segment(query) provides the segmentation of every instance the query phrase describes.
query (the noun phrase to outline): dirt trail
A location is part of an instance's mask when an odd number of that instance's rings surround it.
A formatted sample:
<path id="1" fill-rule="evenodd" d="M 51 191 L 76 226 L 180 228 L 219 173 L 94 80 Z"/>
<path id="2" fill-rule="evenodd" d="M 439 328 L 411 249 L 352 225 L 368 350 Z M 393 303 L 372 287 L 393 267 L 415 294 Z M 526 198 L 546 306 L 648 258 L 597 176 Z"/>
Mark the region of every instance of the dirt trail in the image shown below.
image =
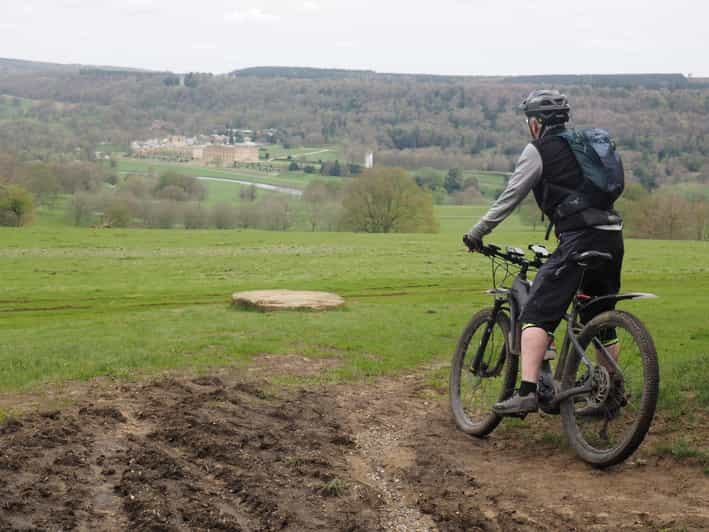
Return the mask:
<path id="1" fill-rule="evenodd" d="M 258 370 L 239 375 L 223 372 L 217 377 L 167 378 L 148 384 L 114 385 L 88 389 L 76 405 L 55 411 L 27 415 L 0 425 L 0 530 L 218 530 L 239 531 L 392 530 L 396 531 L 545 530 L 709 530 L 709 479 L 698 470 L 656 460 L 624 465 L 607 472 L 597 472 L 580 463 L 571 452 L 541 441 L 520 441 L 520 430 L 503 431 L 486 440 L 472 440 L 453 428 L 445 403 L 435 397 L 419 375 L 381 380 L 372 384 L 332 386 L 314 389 L 273 389 Z"/>

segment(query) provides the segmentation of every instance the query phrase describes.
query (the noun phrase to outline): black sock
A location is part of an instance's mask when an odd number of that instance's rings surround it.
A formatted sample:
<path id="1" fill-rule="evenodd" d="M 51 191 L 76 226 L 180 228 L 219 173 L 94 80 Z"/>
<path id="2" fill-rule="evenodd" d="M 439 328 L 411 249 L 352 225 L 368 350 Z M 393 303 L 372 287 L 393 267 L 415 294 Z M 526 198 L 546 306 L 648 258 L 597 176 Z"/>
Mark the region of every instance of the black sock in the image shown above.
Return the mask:
<path id="1" fill-rule="evenodd" d="M 533 393 L 537 393 L 537 383 L 528 382 L 523 380 L 520 387 L 519 392 L 519 396 L 523 397 Z"/>

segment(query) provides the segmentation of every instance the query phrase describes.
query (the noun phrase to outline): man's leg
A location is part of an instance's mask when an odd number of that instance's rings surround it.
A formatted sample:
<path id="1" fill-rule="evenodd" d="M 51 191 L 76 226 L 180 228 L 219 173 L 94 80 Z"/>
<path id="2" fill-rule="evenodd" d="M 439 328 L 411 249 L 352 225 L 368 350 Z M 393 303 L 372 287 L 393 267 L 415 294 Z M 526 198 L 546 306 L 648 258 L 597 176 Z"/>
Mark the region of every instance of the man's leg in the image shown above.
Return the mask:
<path id="1" fill-rule="evenodd" d="M 561 241 L 559 246 L 538 272 L 533 282 L 531 292 L 520 317 L 520 321 L 525 324 L 522 333 L 521 345 L 522 367 L 522 383 L 519 391 L 506 400 L 494 405 L 493 411 L 500 415 L 524 414 L 536 411 L 538 407 L 537 388 L 542 362 L 551 339 L 547 331 L 555 330 L 574 295 L 580 280 L 580 270 L 576 264 L 569 260 L 569 256 L 577 250 L 576 242 L 584 233 L 579 233 Z"/>
<path id="2" fill-rule="evenodd" d="M 611 253 L 613 257 L 612 262 L 602 269 L 592 270 L 587 273 L 584 279 L 583 289 L 586 294 L 593 296 L 601 296 L 618 293 L 620 289 L 621 273 L 624 254 L 624 248 L 622 232 L 596 231 L 593 248 Z M 614 330 L 601 331 L 600 336 L 606 351 L 617 363 L 620 355 L 620 346 Z M 582 323 L 587 323 L 597 315 L 601 313 L 615 308 L 615 301 L 606 303 L 600 303 L 591 307 L 591 312 L 581 314 Z M 596 349 L 596 362 L 611 373 L 615 372 L 613 365 L 607 359 L 604 353 Z"/>
<path id="3" fill-rule="evenodd" d="M 522 381 L 535 384 L 535 389 L 538 382 L 541 365 L 550 342 L 549 334 L 543 328 L 537 327 L 528 327 L 523 330 L 521 339 L 522 363 Z"/>
<path id="4" fill-rule="evenodd" d="M 528 326 L 523 330 L 522 335 L 521 355 L 522 359 L 522 381 L 518 392 L 508 399 L 494 405 L 493 410 L 500 415 L 511 414 L 522 414 L 536 411 L 538 407 L 537 386 L 541 365 L 550 342 L 550 337 L 545 329 L 535 326 Z"/>
<path id="5" fill-rule="evenodd" d="M 607 360 L 605 354 L 598 349 L 597 348 L 596 358 L 598 363 L 606 369 L 611 373 L 615 372 L 613 365 Z M 620 351 L 620 343 L 615 343 L 604 348 L 616 363 L 617 363 L 619 359 Z"/>

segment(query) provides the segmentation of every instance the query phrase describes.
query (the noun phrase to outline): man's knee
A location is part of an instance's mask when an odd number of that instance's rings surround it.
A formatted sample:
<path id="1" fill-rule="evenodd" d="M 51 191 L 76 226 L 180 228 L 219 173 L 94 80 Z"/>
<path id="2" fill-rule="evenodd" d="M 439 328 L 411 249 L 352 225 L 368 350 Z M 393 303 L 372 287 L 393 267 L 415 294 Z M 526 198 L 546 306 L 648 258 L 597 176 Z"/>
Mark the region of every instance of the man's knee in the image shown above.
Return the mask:
<path id="1" fill-rule="evenodd" d="M 553 338 L 555 330 L 558 324 L 550 322 L 544 323 L 524 323 L 522 327 L 522 333 L 524 336 L 526 332 L 529 336 L 531 334 L 539 334 L 541 333 L 531 331 L 542 331 L 549 336 Z"/>

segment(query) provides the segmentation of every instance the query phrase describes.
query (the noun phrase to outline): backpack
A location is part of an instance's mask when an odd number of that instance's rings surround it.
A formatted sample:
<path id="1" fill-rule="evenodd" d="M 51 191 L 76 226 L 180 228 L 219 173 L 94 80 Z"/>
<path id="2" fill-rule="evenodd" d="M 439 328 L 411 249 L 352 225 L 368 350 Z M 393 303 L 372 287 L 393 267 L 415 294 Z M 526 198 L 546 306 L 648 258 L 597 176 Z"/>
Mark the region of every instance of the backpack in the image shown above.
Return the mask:
<path id="1" fill-rule="evenodd" d="M 620 196 L 624 189 L 624 171 L 621 159 L 616 150 L 616 145 L 606 130 L 597 128 L 590 128 L 581 130 L 564 130 L 556 134 L 567 142 L 581 169 L 584 179 L 581 192 L 591 195 L 595 203 L 606 203 L 606 205 L 592 205 L 598 208 L 611 208 L 616 199 Z"/>
<path id="2" fill-rule="evenodd" d="M 556 207 L 547 231 L 546 238 L 548 239 L 552 228 L 563 220 L 575 219 L 581 217 L 584 225 L 594 225 L 607 223 L 607 219 L 615 201 L 621 194 L 624 188 L 624 171 L 622 161 L 616 150 L 616 146 L 606 129 L 590 128 L 580 130 L 564 129 L 553 135 L 564 139 L 570 148 L 581 170 L 584 179 L 578 189 L 572 192 Z M 612 214 L 618 219 L 617 213 Z"/>

